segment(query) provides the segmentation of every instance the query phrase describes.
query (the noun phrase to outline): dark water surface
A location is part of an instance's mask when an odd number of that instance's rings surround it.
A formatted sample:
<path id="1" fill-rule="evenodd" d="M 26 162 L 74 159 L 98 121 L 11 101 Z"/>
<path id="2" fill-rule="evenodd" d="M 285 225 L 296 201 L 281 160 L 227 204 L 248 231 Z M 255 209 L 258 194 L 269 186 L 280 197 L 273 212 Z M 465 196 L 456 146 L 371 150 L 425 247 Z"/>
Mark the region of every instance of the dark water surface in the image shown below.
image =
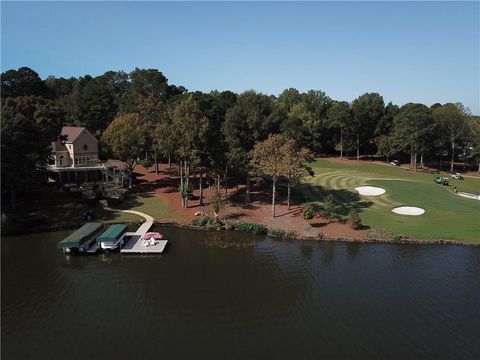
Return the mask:
<path id="1" fill-rule="evenodd" d="M 61 232 L 2 239 L 2 338 L 2 359 L 364 359 L 480 359 L 480 247 L 328 243 L 299 241 L 276 241 L 260 238 L 250 245 L 251 237 L 235 234 L 195 232 L 175 229 L 160 229 L 172 243 L 166 255 L 160 256 L 129 256 L 117 254 L 98 256 L 64 256 L 55 244 L 69 233 Z M 245 246 L 226 247 L 222 245 L 245 241 Z"/>

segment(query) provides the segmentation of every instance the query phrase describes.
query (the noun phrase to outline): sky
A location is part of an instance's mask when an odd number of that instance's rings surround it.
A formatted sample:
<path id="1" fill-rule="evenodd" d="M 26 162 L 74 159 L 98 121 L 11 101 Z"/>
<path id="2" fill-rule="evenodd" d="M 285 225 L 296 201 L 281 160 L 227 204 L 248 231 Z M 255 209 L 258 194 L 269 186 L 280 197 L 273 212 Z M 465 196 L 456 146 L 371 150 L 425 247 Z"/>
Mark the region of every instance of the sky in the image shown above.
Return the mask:
<path id="1" fill-rule="evenodd" d="M 386 101 L 400 105 L 410 102 L 418 102 L 430 105 L 437 102 L 462 102 L 476 114 L 480 114 L 480 2 L 262 2 L 193 2 L 1 2 L 1 71 L 28 65 L 43 78 L 52 75 L 59 77 L 99 75 L 109 70 L 131 71 L 135 68 L 156 68 L 163 72 L 172 84 L 184 86 L 191 91 L 230 90 L 237 92 L 253 89 L 264 93 L 277 95 L 287 88 L 293 87 L 303 91 L 312 89 L 325 91 L 332 99 L 351 101 L 365 92 L 379 92 Z"/>

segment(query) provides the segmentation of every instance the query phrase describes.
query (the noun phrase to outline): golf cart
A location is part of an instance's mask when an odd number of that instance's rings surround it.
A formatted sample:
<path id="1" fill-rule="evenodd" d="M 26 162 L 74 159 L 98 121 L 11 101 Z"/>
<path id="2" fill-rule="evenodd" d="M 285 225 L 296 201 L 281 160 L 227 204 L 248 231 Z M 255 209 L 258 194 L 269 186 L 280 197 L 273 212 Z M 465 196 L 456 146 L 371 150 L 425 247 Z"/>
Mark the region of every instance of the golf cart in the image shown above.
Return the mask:
<path id="1" fill-rule="evenodd" d="M 451 175 L 453 179 L 458 180 L 464 180 L 463 175 L 462 177 L 461 173 L 456 173 Z"/>
<path id="2" fill-rule="evenodd" d="M 435 183 L 436 183 L 443 186 L 448 186 L 449 184 L 448 178 L 446 177 L 440 176 L 436 176 L 434 179 Z"/>
<path id="3" fill-rule="evenodd" d="M 389 163 L 393 166 L 400 166 L 400 164 L 398 160 L 394 160 Z"/>

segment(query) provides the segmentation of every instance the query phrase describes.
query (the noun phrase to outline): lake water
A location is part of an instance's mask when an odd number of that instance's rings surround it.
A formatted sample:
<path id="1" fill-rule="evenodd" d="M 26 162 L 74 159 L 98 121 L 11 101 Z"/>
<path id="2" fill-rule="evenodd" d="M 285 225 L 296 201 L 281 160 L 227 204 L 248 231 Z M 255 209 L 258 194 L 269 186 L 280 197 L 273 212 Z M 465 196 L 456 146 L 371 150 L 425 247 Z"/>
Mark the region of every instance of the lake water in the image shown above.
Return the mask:
<path id="1" fill-rule="evenodd" d="M 2 239 L 2 329 L 2 359 L 357 359 L 480 359 L 480 247 L 437 245 L 406 245 L 327 243 L 308 241 L 273 241 L 267 238 L 255 238 L 235 233 L 211 233 L 161 228 L 171 243 L 167 253 L 161 256 L 129 256 L 117 254 L 98 256 L 65 256 L 55 245 L 69 232 L 59 232 Z"/>

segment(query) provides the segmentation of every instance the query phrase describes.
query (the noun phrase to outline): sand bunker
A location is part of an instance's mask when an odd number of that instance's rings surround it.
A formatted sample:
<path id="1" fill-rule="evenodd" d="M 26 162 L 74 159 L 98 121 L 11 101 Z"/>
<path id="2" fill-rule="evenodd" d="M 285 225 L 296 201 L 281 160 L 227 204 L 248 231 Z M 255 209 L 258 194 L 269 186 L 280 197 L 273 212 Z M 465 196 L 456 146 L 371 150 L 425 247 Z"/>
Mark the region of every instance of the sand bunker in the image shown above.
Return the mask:
<path id="1" fill-rule="evenodd" d="M 463 197 L 476 200 L 480 200 L 480 195 L 477 195 L 463 192 L 459 192 L 458 195 Z"/>
<path id="2" fill-rule="evenodd" d="M 393 212 L 397 214 L 404 215 L 417 216 L 421 215 L 425 213 L 425 210 L 421 208 L 417 207 L 407 206 L 403 206 L 401 207 L 397 207 L 391 210 Z"/>
<path id="3" fill-rule="evenodd" d="M 355 189 L 360 195 L 369 196 L 378 196 L 383 194 L 387 191 L 386 190 L 378 187 L 368 186 L 362 186 L 360 187 L 356 187 Z"/>

